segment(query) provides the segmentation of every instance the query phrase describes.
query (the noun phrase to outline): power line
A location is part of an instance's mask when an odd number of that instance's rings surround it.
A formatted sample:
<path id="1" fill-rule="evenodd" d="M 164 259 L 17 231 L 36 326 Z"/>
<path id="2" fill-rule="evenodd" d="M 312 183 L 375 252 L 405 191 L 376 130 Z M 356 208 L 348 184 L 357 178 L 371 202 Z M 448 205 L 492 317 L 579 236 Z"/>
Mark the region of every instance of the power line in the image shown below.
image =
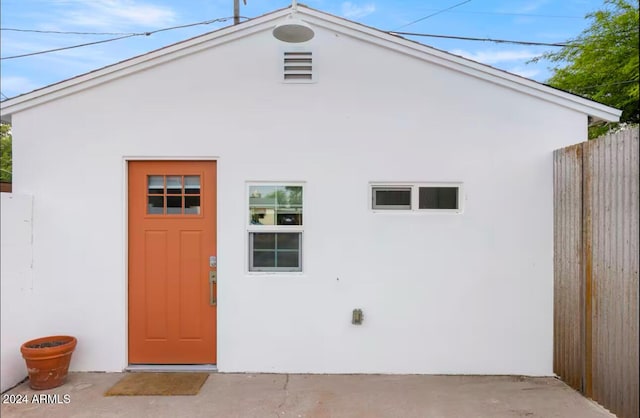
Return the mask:
<path id="1" fill-rule="evenodd" d="M 450 10 L 454 7 L 459 5 L 456 5 L 444 10 L 434 9 L 424 9 L 427 11 L 436 11 L 437 13 L 430 15 L 418 20 L 418 21 L 423 20 L 441 13 L 447 11 L 451 13 L 468 14 L 500 15 L 507 16 L 519 16 L 530 17 L 553 18 L 576 19 L 584 19 L 584 16 L 551 15 L 519 13 L 497 12 L 472 11 Z M 121 36 L 134 34 L 139 32 L 90 32 L 68 31 L 44 30 L 17 28 L 0 28 L 0 31 L 9 31 L 48 34 L 61 34 L 78 35 Z M 416 21 L 406 25 L 405 26 L 418 22 Z"/>
<path id="2" fill-rule="evenodd" d="M 389 31 L 388 33 L 394 35 L 416 36 L 429 37 L 449 39 L 466 40 L 471 41 L 480 41 L 500 43 L 504 43 L 526 45 L 552 46 L 555 47 L 565 47 L 573 44 L 565 42 L 555 43 L 549 43 L 526 41 L 509 40 L 488 38 L 483 38 L 467 37 L 448 35 L 441 35 L 420 33 L 406 32 Z"/>
<path id="3" fill-rule="evenodd" d="M 20 58 L 26 57 L 48 53 L 66 50 L 87 46 L 116 41 L 136 36 L 141 36 L 144 34 L 131 34 L 128 35 L 92 42 L 63 47 L 57 48 L 41 51 L 30 53 L 23 54 L 0 58 L 0 60 L 4 60 Z"/>
<path id="4" fill-rule="evenodd" d="M 474 41 L 480 41 L 500 43 L 504 43 L 526 45 L 541 46 L 564 47 L 578 46 L 584 43 L 584 40 L 572 40 L 564 42 L 549 43 L 530 41 L 507 40 L 503 39 L 485 38 L 468 37 L 448 35 L 443 35 L 420 33 L 408 32 L 388 31 L 389 34 L 396 35 L 416 36 L 440 38 L 447 39 L 452 39 Z M 628 34 L 637 32 L 637 30 L 631 30 L 621 31 L 617 33 L 617 35 L 624 36 Z"/>
<path id="5" fill-rule="evenodd" d="M 213 23 L 220 22 L 224 22 L 233 19 L 233 17 L 225 17 L 223 18 L 219 18 L 206 21 L 199 22 L 188 24 L 159 29 L 154 31 L 141 33 L 140 35 L 148 36 L 157 33 L 176 29 L 180 29 L 185 28 L 201 25 L 207 25 Z M 248 19 L 250 18 L 240 16 L 239 18 L 244 19 Z"/>
<path id="6" fill-rule="evenodd" d="M 399 29 L 411 25 L 442 13 L 452 9 L 458 7 L 471 1 L 472 0 L 466 0 L 462 2 L 449 7 L 435 12 L 431 14 L 401 26 L 397 28 Z"/>
<path id="7" fill-rule="evenodd" d="M 144 36 L 149 36 L 160 32 L 191 27 L 201 25 L 206 25 L 218 22 L 223 22 L 234 18 L 232 17 L 224 17 L 200 22 L 164 28 L 146 32 L 132 33 L 127 34 L 113 38 L 69 46 L 23 54 L 0 58 L 0 60 L 5 60 L 26 57 L 48 53 L 71 49 L 77 48 L 120 40 L 133 37 Z M 245 17 L 240 17 L 244 19 L 249 19 Z"/>
<path id="8" fill-rule="evenodd" d="M 27 32 L 31 33 L 52 34 L 60 34 L 83 35 L 108 35 L 112 36 L 133 35 L 137 33 L 132 32 L 86 32 L 66 31 L 44 30 L 29 29 L 13 28 L 0 28 L 0 31 L 4 31 Z"/>
<path id="9" fill-rule="evenodd" d="M 0 92 L 0 95 L 5 99 L 9 99 L 9 97 L 7 97 L 4 93 Z"/>
<path id="10" fill-rule="evenodd" d="M 584 19 L 584 16 L 553 15 L 535 14 L 520 13 L 498 12 L 472 11 L 454 10 L 456 11 L 450 11 L 450 13 L 469 14 L 499 15 L 500 16 L 517 16 L 530 17 L 553 18 L 576 19 Z M 433 11 L 438 9 L 424 9 L 427 11 Z"/>
<path id="11" fill-rule="evenodd" d="M 122 36 L 86 43 L 18 55 L 0 58 L 0 60 L 5 60 L 26 57 L 65 50 L 115 41 L 132 37 L 143 36 L 149 36 L 156 33 L 201 25 L 205 25 L 217 22 L 223 22 L 234 18 L 232 17 L 225 17 L 205 21 L 182 25 L 159 29 L 153 31 L 132 33 L 102 32 L 67 32 L 45 31 L 43 33 L 59 33 L 92 34 L 122 34 Z M 410 32 L 388 31 L 387 33 L 394 35 L 415 36 L 474 41 L 515 44 L 523 45 L 538 46 L 566 47 L 577 44 L 575 42 L 564 42 L 552 43 L 486 38 L 468 37 L 449 35 L 442 35 Z M 439 11 L 443 12 L 452 8 L 457 7 L 472 0 L 466 0 L 465 2 L 459 3 L 446 9 Z M 406 26 L 434 15 L 433 14 L 407 24 Z M 6 28 L 3 30 L 17 30 L 19 29 Z M 243 19 L 249 19 L 246 17 L 239 17 Z M 33 31 L 31 30 L 19 30 L 22 31 Z"/>
<path id="12" fill-rule="evenodd" d="M 409 24 L 405 25 L 406 26 L 447 11 L 451 13 L 466 14 L 479 14 L 490 15 L 515 16 L 549 18 L 570 19 L 584 19 L 584 16 L 552 15 L 537 14 L 519 13 L 499 12 L 471 11 L 455 10 L 450 10 L 453 8 L 463 4 L 461 3 L 446 9 L 425 9 L 425 11 L 435 11 L 437 12 Z M 68 31 L 44 30 L 17 28 L 0 28 L 0 31 L 7 31 L 24 32 L 48 34 L 59 34 L 82 35 L 101 35 L 120 36 L 138 33 L 136 32 L 90 32 Z"/>

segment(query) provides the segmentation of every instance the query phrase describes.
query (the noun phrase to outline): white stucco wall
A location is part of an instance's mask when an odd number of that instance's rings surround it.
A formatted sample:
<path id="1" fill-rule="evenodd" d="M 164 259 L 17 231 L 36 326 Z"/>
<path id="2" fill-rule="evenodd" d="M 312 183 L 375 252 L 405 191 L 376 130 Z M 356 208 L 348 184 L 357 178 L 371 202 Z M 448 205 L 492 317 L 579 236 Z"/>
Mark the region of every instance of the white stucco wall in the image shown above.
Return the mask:
<path id="1" fill-rule="evenodd" d="M 72 369 L 120 371 L 127 365 L 126 169 L 126 158 L 218 158 L 218 367 L 222 371 L 385 373 L 552 374 L 552 226 L 552 150 L 586 138 L 586 115 L 341 34 L 318 28 L 311 43 L 318 83 L 292 85 L 279 82 L 283 47 L 267 31 L 185 57 L 13 115 L 14 191 L 36 195 L 33 275 L 38 287 L 31 321 L 39 320 L 42 328 L 70 332 L 79 338 Z M 305 181 L 304 274 L 247 275 L 246 181 Z M 369 211 L 369 183 L 373 181 L 463 182 L 464 214 L 382 214 Z M 350 322 L 352 308 L 364 309 L 365 324 L 354 327 Z M 50 298 L 66 301 L 53 307 L 38 303 Z"/>
<path id="2" fill-rule="evenodd" d="M 0 316 L 2 320 L 0 344 L 1 359 L 0 366 L 0 391 L 4 391 L 24 379 L 27 375 L 25 363 L 21 356 L 20 349 L 21 344 L 42 334 L 47 330 L 39 328 L 40 323 L 35 313 L 41 310 L 34 304 L 37 300 L 31 267 L 32 261 L 32 212 L 33 200 L 32 196 L 9 193 L 0 193 L 0 283 L 1 311 Z"/>

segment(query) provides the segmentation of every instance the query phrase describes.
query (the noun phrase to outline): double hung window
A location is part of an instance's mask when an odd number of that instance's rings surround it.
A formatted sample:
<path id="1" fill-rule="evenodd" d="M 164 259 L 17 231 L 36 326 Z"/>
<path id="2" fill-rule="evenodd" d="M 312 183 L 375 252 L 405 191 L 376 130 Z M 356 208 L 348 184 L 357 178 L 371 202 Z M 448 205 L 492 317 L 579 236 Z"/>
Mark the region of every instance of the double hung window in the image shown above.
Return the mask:
<path id="1" fill-rule="evenodd" d="M 281 183 L 275 184 L 253 183 L 248 185 L 248 213 L 249 271 L 256 272 L 302 272 L 303 205 L 303 185 L 298 183 Z"/>

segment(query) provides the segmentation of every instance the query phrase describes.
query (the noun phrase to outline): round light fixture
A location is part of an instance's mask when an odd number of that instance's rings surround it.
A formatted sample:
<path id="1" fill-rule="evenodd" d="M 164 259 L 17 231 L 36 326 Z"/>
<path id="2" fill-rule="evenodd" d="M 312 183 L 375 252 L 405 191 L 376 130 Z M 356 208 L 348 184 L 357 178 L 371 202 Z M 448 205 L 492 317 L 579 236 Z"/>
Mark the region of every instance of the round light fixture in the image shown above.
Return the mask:
<path id="1" fill-rule="evenodd" d="M 273 36 L 278 40 L 289 43 L 299 43 L 311 40 L 314 36 L 314 32 L 309 25 L 290 14 L 286 21 L 276 26 L 273 30 Z"/>

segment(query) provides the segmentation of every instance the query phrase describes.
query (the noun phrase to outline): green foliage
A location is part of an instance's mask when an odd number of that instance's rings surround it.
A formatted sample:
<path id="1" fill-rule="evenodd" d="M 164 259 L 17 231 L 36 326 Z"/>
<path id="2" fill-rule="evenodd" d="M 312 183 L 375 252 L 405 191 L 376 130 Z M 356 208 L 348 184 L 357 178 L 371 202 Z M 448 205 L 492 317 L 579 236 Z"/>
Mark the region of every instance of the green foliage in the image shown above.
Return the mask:
<path id="1" fill-rule="evenodd" d="M 0 127 L 0 181 L 5 181 L 10 182 L 12 178 L 12 138 L 10 125 L 6 124 L 1 124 Z"/>
<path id="2" fill-rule="evenodd" d="M 630 0 L 605 0 L 605 9 L 586 15 L 592 21 L 590 26 L 577 37 L 559 51 L 545 54 L 537 59 L 547 59 L 556 64 L 553 68 L 554 74 L 548 81 L 550 85 L 622 110 L 621 122 L 636 123 L 640 122 L 639 107 L 639 14 L 638 1 Z M 606 131 L 612 126 L 610 124 L 604 127 L 593 127 L 590 131 L 590 138 Z"/>

